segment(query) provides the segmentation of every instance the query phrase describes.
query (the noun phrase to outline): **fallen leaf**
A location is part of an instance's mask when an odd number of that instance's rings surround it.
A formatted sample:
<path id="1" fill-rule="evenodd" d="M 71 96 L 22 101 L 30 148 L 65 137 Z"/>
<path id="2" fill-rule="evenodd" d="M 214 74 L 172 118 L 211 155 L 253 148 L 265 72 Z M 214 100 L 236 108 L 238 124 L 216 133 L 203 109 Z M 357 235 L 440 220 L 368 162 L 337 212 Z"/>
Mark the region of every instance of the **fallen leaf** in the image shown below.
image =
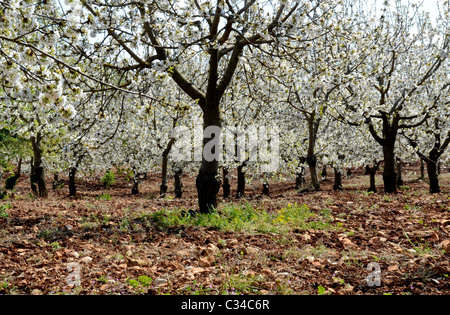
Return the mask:
<path id="1" fill-rule="evenodd" d="M 388 271 L 394 272 L 392 271 L 398 271 L 399 269 L 398 265 L 393 265 L 388 267 Z"/>

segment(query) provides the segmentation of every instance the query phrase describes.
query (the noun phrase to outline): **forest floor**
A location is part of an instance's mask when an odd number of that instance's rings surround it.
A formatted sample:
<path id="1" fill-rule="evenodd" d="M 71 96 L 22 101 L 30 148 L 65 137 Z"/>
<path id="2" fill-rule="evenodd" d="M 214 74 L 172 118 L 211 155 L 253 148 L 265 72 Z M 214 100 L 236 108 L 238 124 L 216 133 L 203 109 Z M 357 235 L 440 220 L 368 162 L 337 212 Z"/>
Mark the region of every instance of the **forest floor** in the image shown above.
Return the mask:
<path id="1" fill-rule="evenodd" d="M 335 294 L 344 295 L 367 294 L 450 294 L 450 174 L 446 171 L 440 177 L 443 193 L 434 195 L 428 194 L 428 183 L 417 180 L 417 170 L 408 167 L 404 174 L 405 184 L 396 195 L 366 193 L 369 179 L 360 172 L 344 180 L 344 191 L 333 192 L 331 180 L 323 180 L 321 192 L 301 193 L 294 190 L 294 181 L 270 182 L 270 197 L 260 195 L 261 181 L 247 187 L 246 198 L 221 200 L 219 210 L 221 214 L 191 216 L 185 212 L 196 207 L 195 180 L 187 175 L 183 176 L 184 194 L 181 200 L 174 199 L 172 184 L 165 199 L 158 198 L 159 179 L 157 174 L 151 175 L 140 185 L 140 195 L 130 196 L 130 184 L 120 177 L 111 188 L 104 189 L 98 179 L 79 179 L 77 197 L 68 197 L 67 181 L 54 190 L 49 189 L 49 199 L 34 199 L 30 193 L 28 177 L 21 177 L 14 195 L 0 203 L 0 294 L 262 294 Z M 379 175 L 376 183 L 382 184 Z"/>

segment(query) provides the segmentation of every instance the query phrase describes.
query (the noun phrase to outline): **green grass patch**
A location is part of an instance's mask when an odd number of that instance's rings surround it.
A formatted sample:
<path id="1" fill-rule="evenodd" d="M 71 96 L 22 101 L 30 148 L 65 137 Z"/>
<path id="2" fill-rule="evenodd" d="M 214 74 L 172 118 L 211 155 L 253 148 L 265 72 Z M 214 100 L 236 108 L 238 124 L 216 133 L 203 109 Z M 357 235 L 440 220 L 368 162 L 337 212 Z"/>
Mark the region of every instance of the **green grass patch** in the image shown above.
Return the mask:
<path id="1" fill-rule="evenodd" d="M 330 220 L 324 216 L 313 213 L 307 205 L 289 204 L 277 211 L 267 212 L 268 211 L 258 209 L 249 203 L 239 204 L 241 205 L 229 204 L 224 205 L 220 210 L 220 215 L 217 211 L 210 214 L 201 214 L 191 215 L 187 214 L 182 210 L 174 210 L 170 211 L 166 210 L 159 211 L 149 214 L 149 219 L 162 229 L 166 229 L 178 226 L 191 226 L 213 228 L 222 231 L 226 231 L 256 233 L 273 233 L 282 234 L 294 230 L 319 229 L 324 229 L 335 228 L 330 224 Z"/>
<path id="2" fill-rule="evenodd" d="M 4 204 L 0 204 L 0 218 L 7 218 L 9 215 L 8 210 L 12 209 L 12 205 L 10 203 L 6 203 Z"/>

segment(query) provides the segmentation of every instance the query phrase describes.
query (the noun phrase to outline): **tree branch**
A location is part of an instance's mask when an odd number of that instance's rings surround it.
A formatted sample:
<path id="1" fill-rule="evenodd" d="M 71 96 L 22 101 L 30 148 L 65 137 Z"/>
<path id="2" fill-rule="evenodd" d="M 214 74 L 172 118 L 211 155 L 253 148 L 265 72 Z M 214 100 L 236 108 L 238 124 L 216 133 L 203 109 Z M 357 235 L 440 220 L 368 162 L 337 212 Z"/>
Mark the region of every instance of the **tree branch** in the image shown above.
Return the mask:
<path id="1" fill-rule="evenodd" d="M 368 120 L 369 130 L 374 139 L 382 146 L 386 145 L 385 144 L 385 139 L 379 136 L 376 131 L 371 120 L 370 119 Z"/>

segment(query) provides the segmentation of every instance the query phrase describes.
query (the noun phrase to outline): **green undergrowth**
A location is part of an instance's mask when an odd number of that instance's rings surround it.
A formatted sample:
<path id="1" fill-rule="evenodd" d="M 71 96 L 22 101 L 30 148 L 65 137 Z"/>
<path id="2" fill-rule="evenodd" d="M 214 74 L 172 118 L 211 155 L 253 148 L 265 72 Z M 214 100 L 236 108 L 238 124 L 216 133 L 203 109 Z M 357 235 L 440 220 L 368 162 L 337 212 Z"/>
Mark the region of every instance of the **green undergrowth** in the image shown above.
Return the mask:
<path id="1" fill-rule="evenodd" d="M 239 204 L 227 204 L 222 207 L 219 212 L 215 212 L 208 214 L 192 214 L 188 213 L 183 210 L 163 210 L 148 214 L 150 220 L 156 224 L 160 229 L 167 229 L 182 226 L 190 226 L 212 228 L 222 231 L 226 231 L 256 233 L 274 233 L 281 234 L 295 230 L 318 229 L 323 230 L 336 228 L 326 217 L 319 214 L 313 213 L 307 205 L 289 204 L 277 211 L 267 211 L 258 209 L 249 203 Z"/>

